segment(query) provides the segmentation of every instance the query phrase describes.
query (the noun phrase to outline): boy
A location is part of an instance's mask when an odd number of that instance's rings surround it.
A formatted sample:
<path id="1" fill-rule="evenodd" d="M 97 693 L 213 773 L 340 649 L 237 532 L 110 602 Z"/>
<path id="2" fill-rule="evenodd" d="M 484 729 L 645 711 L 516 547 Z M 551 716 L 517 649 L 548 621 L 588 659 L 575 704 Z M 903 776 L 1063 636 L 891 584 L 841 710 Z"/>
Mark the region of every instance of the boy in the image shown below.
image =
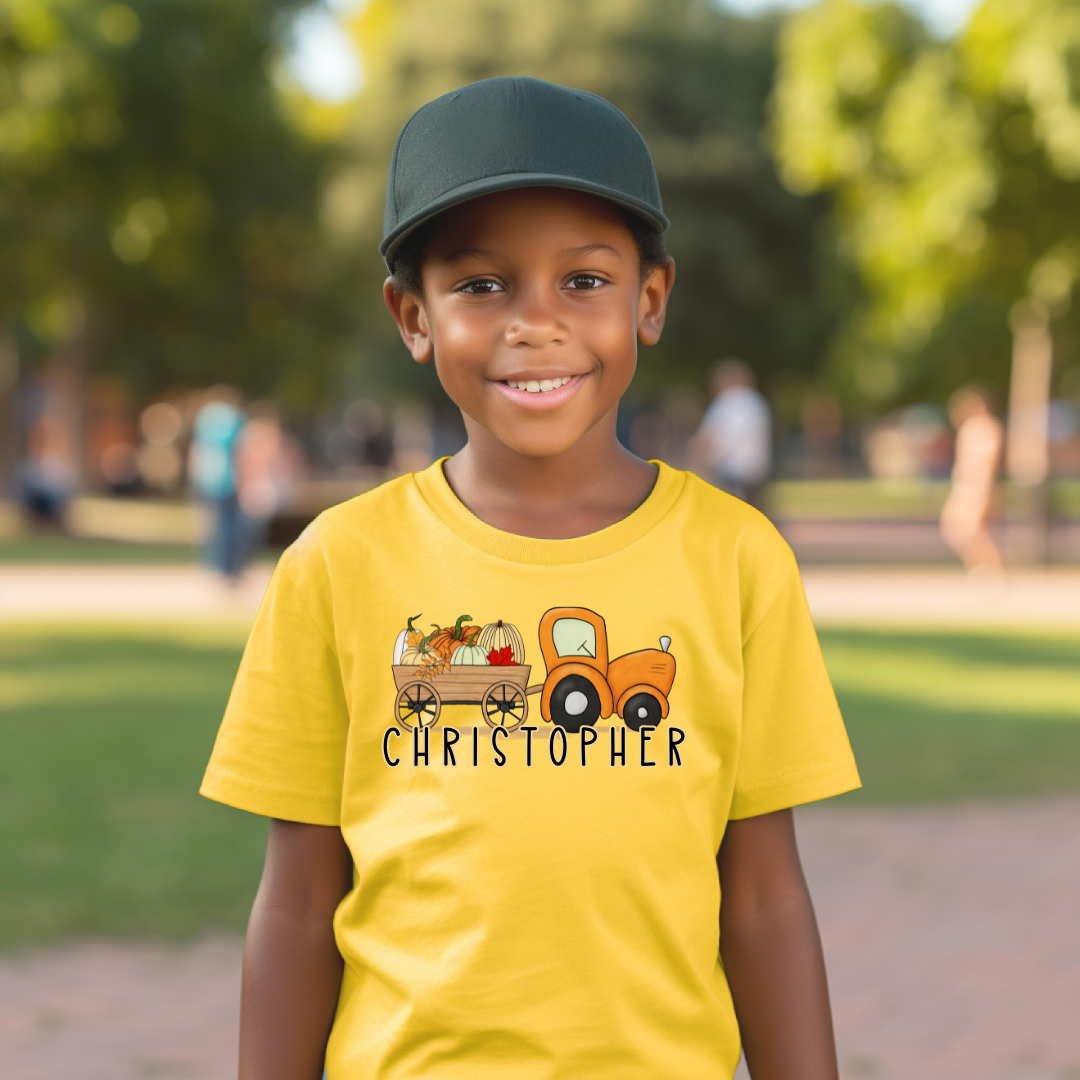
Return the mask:
<path id="1" fill-rule="evenodd" d="M 319 1080 L 377 1078 L 680 1080 L 731 1077 L 743 1045 L 754 1080 L 825 1080 L 837 1076 L 824 969 L 814 916 L 798 862 L 789 807 L 859 786 L 790 550 L 758 512 L 686 474 L 632 457 L 615 439 L 616 408 L 634 373 L 637 344 L 658 341 L 675 271 L 659 237 L 666 226 L 650 155 L 631 123 L 603 99 L 526 78 L 475 83 L 426 105 L 404 126 L 391 161 L 383 253 L 391 270 L 385 300 L 415 361 L 431 363 L 465 418 L 469 444 L 457 455 L 326 512 L 282 558 L 252 632 L 203 787 L 204 795 L 274 818 L 245 952 L 240 1075 L 245 1080 Z"/>

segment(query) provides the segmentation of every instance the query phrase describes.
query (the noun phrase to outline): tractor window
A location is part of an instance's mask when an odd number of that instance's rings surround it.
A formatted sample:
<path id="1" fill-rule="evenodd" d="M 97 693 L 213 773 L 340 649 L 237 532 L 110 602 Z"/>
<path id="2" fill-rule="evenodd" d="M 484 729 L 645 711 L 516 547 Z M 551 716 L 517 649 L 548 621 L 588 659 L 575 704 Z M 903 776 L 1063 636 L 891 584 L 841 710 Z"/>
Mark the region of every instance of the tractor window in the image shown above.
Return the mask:
<path id="1" fill-rule="evenodd" d="M 570 618 L 561 618 L 554 623 L 552 631 L 552 639 L 557 655 L 561 657 L 578 656 L 596 657 L 596 630 L 593 625 L 583 620 Z"/>

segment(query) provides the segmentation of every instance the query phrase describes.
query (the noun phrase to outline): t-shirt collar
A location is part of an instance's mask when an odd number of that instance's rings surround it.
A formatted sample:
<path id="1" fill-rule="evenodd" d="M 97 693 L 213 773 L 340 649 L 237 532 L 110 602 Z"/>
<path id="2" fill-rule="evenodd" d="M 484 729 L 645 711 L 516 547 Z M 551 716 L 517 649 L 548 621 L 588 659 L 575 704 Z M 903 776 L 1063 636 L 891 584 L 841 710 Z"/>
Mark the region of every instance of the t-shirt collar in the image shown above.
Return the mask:
<path id="1" fill-rule="evenodd" d="M 648 533 L 670 510 L 683 490 L 686 474 L 657 461 L 658 474 L 652 490 L 640 506 L 623 519 L 597 532 L 570 539 L 540 539 L 504 532 L 485 523 L 464 506 L 447 483 L 443 467 L 446 458 L 442 458 L 425 470 L 412 475 L 423 499 L 442 522 L 470 545 L 489 554 L 509 561 L 538 565 L 565 565 L 596 560 L 622 550 Z"/>

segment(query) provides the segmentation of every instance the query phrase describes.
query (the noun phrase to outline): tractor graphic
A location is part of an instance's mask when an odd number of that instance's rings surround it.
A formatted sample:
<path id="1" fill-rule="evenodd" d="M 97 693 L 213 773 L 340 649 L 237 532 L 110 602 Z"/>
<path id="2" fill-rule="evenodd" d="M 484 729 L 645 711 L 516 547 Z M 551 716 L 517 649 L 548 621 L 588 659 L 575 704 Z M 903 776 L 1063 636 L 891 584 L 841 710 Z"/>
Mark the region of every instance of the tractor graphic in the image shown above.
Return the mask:
<path id="1" fill-rule="evenodd" d="M 646 649 L 627 654 L 609 662 L 606 624 L 601 616 L 587 608 L 561 607 L 548 610 L 540 621 L 539 636 L 547 673 L 541 692 L 541 712 L 544 720 L 559 725 L 569 732 L 576 732 L 600 719 L 618 715 L 628 727 L 637 730 L 644 726 L 658 726 L 669 713 L 668 697 L 675 675 L 675 658 L 668 652 L 670 637 L 660 637 L 661 649 Z"/>

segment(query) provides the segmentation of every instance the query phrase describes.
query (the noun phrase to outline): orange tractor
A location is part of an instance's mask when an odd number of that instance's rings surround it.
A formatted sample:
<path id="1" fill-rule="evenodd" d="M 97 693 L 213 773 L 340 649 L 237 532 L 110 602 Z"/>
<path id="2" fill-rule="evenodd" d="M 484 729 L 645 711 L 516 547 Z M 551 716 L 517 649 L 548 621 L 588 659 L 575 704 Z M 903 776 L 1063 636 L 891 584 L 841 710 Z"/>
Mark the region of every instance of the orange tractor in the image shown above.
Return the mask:
<path id="1" fill-rule="evenodd" d="M 609 662 L 606 624 L 602 617 L 588 608 L 562 607 L 548 610 L 540 621 L 539 637 L 547 672 L 542 688 L 541 711 L 543 718 L 573 732 L 616 714 L 632 729 L 659 725 L 669 712 L 668 696 L 675 676 L 675 658 L 668 652 L 670 637 L 660 637 L 661 649 L 647 649 L 627 654 Z"/>

